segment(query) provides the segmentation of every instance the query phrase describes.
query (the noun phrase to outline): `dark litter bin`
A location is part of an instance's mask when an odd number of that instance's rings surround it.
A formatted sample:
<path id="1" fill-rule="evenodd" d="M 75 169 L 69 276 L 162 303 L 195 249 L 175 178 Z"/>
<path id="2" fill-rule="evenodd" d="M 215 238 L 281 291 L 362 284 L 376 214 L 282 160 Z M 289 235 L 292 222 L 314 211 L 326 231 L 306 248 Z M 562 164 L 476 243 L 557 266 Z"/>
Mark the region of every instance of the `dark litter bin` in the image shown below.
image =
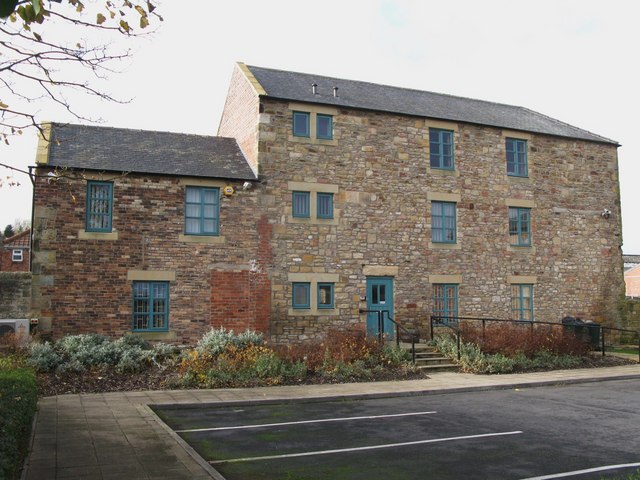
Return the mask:
<path id="1" fill-rule="evenodd" d="M 600 330 L 601 332 L 600 324 L 593 322 L 586 322 L 577 317 L 566 316 L 561 320 L 565 330 L 571 332 L 579 339 L 590 344 L 593 350 L 598 350 L 600 346 Z"/>

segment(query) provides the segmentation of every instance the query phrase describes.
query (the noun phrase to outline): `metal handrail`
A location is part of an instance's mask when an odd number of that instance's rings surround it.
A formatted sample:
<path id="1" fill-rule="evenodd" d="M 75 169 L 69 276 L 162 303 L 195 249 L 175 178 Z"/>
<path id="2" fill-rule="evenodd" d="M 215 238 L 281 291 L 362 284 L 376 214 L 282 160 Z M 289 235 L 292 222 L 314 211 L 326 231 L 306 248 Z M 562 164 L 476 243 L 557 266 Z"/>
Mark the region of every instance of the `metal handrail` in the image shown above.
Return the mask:
<path id="1" fill-rule="evenodd" d="M 451 325 L 450 322 L 457 324 L 460 321 L 482 321 L 483 335 L 486 327 L 486 322 L 499 322 L 517 324 L 528 324 L 533 331 L 534 325 L 566 326 L 565 324 L 556 322 L 505 319 L 474 317 L 454 317 L 431 315 L 430 320 L 430 332 L 432 340 L 434 335 L 434 326 L 448 327 L 456 332 L 458 357 L 460 360 L 460 329 Z M 606 355 L 605 348 L 605 330 L 630 333 L 638 336 L 638 363 L 640 363 L 640 331 L 634 330 L 603 326 L 604 325 L 586 323 L 582 325 L 567 325 L 570 326 L 586 326 L 589 328 L 599 328 L 600 332 L 600 345 L 603 357 Z"/>
<path id="2" fill-rule="evenodd" d="M 384 328 L 383 322 L 385 313 L 388 314 L 386 318 L 392 322 L 396 327 L 396 345 L 400 346 L 400 328 L 402 330 L 411 336 L 411 343 L 412 345 L 411 350 L 413 363 L 416 363 L 416 352 L 415 345 L 417 340 L 419 340 L 419 335 L 409 330 L 404 326 L 389 315 L 389 310 L 372 310 L 360 309 L 359 313 L 376 313 L 378 317 L 378 337 L 380 342 L 383 342 Z"/>

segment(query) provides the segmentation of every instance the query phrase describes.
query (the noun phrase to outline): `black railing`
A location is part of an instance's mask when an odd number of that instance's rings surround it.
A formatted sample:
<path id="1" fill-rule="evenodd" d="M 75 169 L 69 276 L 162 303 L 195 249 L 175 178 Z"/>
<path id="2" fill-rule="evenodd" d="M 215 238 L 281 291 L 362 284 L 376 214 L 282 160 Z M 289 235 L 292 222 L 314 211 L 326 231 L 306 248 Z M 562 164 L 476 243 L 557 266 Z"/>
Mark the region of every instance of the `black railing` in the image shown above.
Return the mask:
<path id="1" fill-rule="evenodd" d="M 430 338 L 434 339 L 434 327 L 445 327 L 454 331 L 456 335 L 458 361 L 460 358 L 461 334 L 461 330 L 459 326 L 460 322 L 482 322 L 482 333 L 484 338 L 487 322 L 498 322 L 525 325 L 529 325 L 532 331 L 537 325 L 547 325 L 555 327 L 560 327 L 571 330 L 587 328 L 589 333 L 596 332 L 598 337 L 598 346 L 602 352 L 602 356 L 606 355 L 606 331 L 610 334 L 614 332 L 633 334 L 637 338 L 638 348 L 638 361 L 640 364 L 640 331 L 603 326 L 595 323 L 567 323 L 536 321 L 504 319 L 473 317 L 457 317 L 432 315 L 430 318 Z M 592 343 L 592 347 L 597 346 Z"/>
<path id="2" fill-rule="evenodd" d="M 360 313 L 367 313 L 365 314 L 373 313 L 377 314 L 377 335 L 380 342 L 384 341 L 384 325 L 385 313 L 387 319 L 393 323 L 395 327 L 395 333 L 396 345 L 400 346 L 400 330 L 401 330 L 409 335 L 411 339 L 411 351 L 413 364 L 416 360 L 416 352 L 415 345 L 418 340 L 419 342 L 419 335 L 411 331 L 391 317 L 388 310 L 370 310 L 360 309 Z"/>

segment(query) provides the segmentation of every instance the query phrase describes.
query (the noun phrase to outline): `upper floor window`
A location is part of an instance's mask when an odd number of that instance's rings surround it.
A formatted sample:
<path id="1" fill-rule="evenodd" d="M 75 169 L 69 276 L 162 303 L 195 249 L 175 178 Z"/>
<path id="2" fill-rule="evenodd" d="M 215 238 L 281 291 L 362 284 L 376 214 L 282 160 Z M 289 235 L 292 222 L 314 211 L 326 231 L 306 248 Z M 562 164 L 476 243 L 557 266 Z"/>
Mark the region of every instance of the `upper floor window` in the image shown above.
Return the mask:
<path id="1" fill-rule="evenodd" d="M 207 187 L 186 187 L 185 214 L 185 234 L 194 235 L 218 235 L 219 231 L 219 188 Z"/>
<path id="2" fill-rule="evenodd" d="M 509 175 L 513 176 L 528 177 L 527 151 L 527 141 L 525 140 L 510 138 L 506 138 L 507 173 Z"/>
<path id="3" fill-rule="evenodd" d="M 432 201 L 431 206 L 431 223 L 432 241 L 435 243 L 456 243 L 456 203 L 450 202 Z"/>
<path id="4" fill-rule="evenodd" d="M 137 281 L 133 283 L 133 331 L 164 331 L 168 330 L 169 299 L 169 282 L 155 282 Z"/>
<path id="5" fill-rule="evenodd" d="M 303 112 L 293 111 L 293 135 L 301 137 L 310 137 L 310 112 Z"/>
<path id="6" fill-rule="evenodd" d="M 317 207 L 317 218 L 328 219 L 333 218 L 333 193 L 318 192 L 316 195 Z"/>
<path id="7" fill-rule="evenodd" d="M 310 309 L 310 283 L 306 282 L 294 282 L 292 285 L 293 290 L 292 297 L 292 305 L 294 309 Z"/>
<path id="8" fill-rule="evenodd" d="M 533 285 L 529 284 L 513 284 L 511 287 L 511 309 L 513 320 L 532 321 L 534 320 L 533 307 Z"/>
<path id="9" fill-rule="evenodd" d="M 509 228 L 510 244 L 516 246 L 531 246 L 531 208 L 509 207 Z"/>
<path id="10" fill-rule="evenodd" d="M 22 262 L 23 260 L 23 250 L 21 249 L 13 249 L 12 252 L 12 261 L 15 262 Z"/>
<path id="11" fill-rule="evenodd" d="M 294 191 L 292 194 L 293 205 L 292 209 L 292 213 L 293 217 L 308 218 L 310 217 L 310 192 Z"/>
<path id="12" fill-rule="evenodd" d="M 109 182 L 95 181 L 88 181 L 87 186 L 86 224 L 85 229 L 90 232 L 112 232 L 113 190 L 113 183 Z"/>
<path id="13" fill-rule="evenodd" d="M 447 324 L 450 319 L 456 321 L 458 314 L 458 285 L 454 284 L 433 284 L 433 314 L 441 318 L 439 320 Z"/>
<path id="14" fill-rule="evenodd" d="M 430 128 L 429 131 L 430 157 L 430 168 L 452 170 L 454 169 L 453 142 L 453 131 L 434 128 Z"/>
<path id="15" fill-rule="evenodd" d="M 316 119 L 316 135 L 318 139 L 332 140 L 333 136 L 333 116 L 324 114 L 317 114 Z"/>

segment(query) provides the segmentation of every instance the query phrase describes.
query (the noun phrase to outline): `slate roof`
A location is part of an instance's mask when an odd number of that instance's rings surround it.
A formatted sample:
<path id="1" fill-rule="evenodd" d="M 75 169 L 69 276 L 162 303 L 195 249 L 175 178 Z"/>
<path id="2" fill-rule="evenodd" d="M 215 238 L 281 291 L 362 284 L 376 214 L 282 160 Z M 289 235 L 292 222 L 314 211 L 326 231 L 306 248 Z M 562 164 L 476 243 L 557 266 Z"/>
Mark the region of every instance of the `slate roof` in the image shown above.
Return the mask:
<path id="1" fill-rule="evenodd" d="M 430 92 L 316 75 L 271 69 L 246 65 L 265 91 L 266 96 L 286 100 L 339 106 L 469 123 L 604 143 L 618 145 L 615 141 L 572 126 L 526 108 Z M 313 95 L 311 84 L 317 84 L 317 93 Z M 334 86 L 338 86 L 338 96 L 334 98 L 333 91 Z"/>
<path id="2" fill-rule="evenodd" d="M 48 165 L 93 170 L 158 174 L 247 180 L 253 180 L 257 178 L 248 164 L 235 139 L 231 138 L 95 126 L 51 123 Z"/>
<path id="3" fill-rule="evenodd" d="M 623 255 L 623 260 L 625 264 L 640 264 L 640 255 L 636 255 L 630 254 L 632 255 Z"/>

